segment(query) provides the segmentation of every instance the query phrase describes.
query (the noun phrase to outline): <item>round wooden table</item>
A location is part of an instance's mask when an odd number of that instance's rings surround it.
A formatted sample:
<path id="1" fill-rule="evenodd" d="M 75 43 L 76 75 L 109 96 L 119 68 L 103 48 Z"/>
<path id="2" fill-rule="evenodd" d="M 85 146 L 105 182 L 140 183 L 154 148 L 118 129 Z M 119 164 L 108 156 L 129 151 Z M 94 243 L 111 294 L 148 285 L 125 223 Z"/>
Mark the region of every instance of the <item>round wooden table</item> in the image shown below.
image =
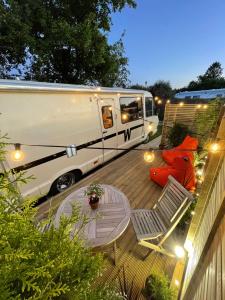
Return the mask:
<path id="1" fill-rule="evenodd" d="M 114 187 L 109 185 L 100 185 L 104 190 L 104 194 L 100 200 L 98 208 L 96 210 L 92 210 L 90 206 L 88 197 L 83 194 L 88 187 L 81 188 L 70 194 L 61 204 L 56 214 L 55 221 L 55 226 L 58 227 L 59 225 L 61 215 L 71 216 L 73 204 L 80 207 L 80 214 L 85 215 L 89 218 L 89 222 L 84 227 L 81 234 L 89 247 L 95 247 L 104 246 L 113 242 L 114 242 L 115 265 L 116 263 L 116 241 L 122 234 L 128 226 L 130 218 L 130 206 L 127 197 L 120 191 Z M 79 228 L 81 224 L 75 224 L 74 229 Z"/>

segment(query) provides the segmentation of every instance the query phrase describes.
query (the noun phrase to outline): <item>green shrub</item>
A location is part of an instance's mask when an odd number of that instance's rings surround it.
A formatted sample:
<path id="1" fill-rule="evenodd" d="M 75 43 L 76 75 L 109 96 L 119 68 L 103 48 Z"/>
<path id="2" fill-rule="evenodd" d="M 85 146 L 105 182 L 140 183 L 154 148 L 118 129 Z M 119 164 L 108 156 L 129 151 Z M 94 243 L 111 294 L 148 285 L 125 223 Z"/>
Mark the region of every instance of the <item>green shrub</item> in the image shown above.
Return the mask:
<path id="1" fill-rule="evenodd" d="M 0 177 L 0 289 L 0 299 L 33 299 L 68 299 L 79 300 L 88 299 L 109 300 L 119 299 L 113 291 L 103 287 L 100 291 L 92 288 L 92 284 L 95 282 L 101 271 L 103 262 L 101 255 L 93 255 L 80 238 L 77 233 L 70 237 L 74 227 L 73 224 L 79 221 L 86 223 L 88 220 L 84 217 L 81 218 L 78 209 L 74 207 L 73 212 L 71 217 L 62 217 L 59 227 L 56 229 L 53 224 L 53 219 L 50 215 L 47 220 L 37 222 L 37 208 L 34 208 L 34 200 L 28 199 L 21 201 L 21 196 L 14 183 L 26 183 L 27 180 L 22 173 L 13 174 L 9 172 L 3 172 Z M 0 166 L 4 159 L 4 145 L 0 140 Z M 48 230 L 44 230 L 47 224 L 49 226 Z"/>
<path id="2" fill-rule="evenodd" d="M 181 144 L 185 138 L 188 134 L 191 134 L 191 132 L 188 128 L 188 127 L 182 124 L 176 123 L 175 124 L 171 129 L 168 136 L 170 146 L 173 147 L 175 147 Z"/>
<path id="3" fill-rule="evenodd" d="M 146 280 L 145 287 L 144 291 L 143 291 L 145 296 L 149 298 L 146 299 L 157 300 L 174 300 L 176 296 L 176 291 L 170 288 L 170 283 L 168 277 L 164 274 L 151 274 Z"/>

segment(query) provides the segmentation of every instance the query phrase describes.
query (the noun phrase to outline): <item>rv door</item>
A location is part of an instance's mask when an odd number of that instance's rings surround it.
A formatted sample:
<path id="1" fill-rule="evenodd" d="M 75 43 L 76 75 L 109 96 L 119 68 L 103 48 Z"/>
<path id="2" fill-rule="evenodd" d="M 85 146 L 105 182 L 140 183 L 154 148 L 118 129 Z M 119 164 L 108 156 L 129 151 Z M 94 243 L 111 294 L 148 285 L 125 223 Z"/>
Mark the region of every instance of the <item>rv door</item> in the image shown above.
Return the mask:
<path id="1" fill-rule="evenodd" d="M 113 149 L 104 149 L 103 152 L 103 157 L 104 161 L 106 161 L 110 159 L 116 155 L 117 154 L 117 150 L 116 149 L 118 145 L 117 142 L 117 122 L 115 110 L 115 104 L 113 99 L 101 98 L 98 102 L 100 118 L 102 134 L 103 142 L 103 147 L 106 148 L 115 148 Z"/>

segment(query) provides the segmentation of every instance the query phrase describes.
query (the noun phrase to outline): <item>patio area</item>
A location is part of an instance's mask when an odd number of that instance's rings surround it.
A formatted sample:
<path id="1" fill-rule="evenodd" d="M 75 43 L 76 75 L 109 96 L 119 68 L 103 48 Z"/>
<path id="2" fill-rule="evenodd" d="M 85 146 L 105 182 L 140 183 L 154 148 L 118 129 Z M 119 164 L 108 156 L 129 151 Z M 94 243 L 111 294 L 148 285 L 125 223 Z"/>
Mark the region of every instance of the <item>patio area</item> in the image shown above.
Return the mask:
<path id="1" fill-rule="evenodd" d="M 105 184 L 111 185 L 117 188 L 127 196 L 131 209 L 142 208 L 151 209 L 161 194 L 162 189 L 153 182 L 149 180 L 149 170 L 150 166 L 160 166 L 164 164 L 162 159 L 160 153 L 156 153 L 155 160 L 150 164 L 146 163 L 143 158 L 143 151 L 131 151 L 116 159 L 97 171 L 83 179 L 65 192 L 51 199 L 40 205 L 39 210 L 39 214 L 40 218 L 44 217 L 51 206 L 55 211 L 68 194 L 95 181 Z M 119 275 L 123 266 L 126 272 L 126 281 L 130 282 L 134 281 L 134 294 L 138 294 L 143 287 L 146 278 L 151 272 L 163 271 L 171 277 L 176 263 L 176 260 L 160 254 L 152 252 L 144 262 L 141 258 L 147 253 L 148 249 L 138 245 L 131 221 L 126 230 L 117 241 L 117 254 L 118 262 L 115 267 L 113 263 L 113 250 L 111 246 L 105 247 L 99 251 L 106 251 L 106 267 L 104 272 L 99 279 L 99 284 L 113 282 Z M 156 147 L 160 144 L 161 137 L 159 137 L 148 144 L 139 146 L 144 149 L 151 147 Z M 143 299 L 140 294 L 138 299 Z"/>

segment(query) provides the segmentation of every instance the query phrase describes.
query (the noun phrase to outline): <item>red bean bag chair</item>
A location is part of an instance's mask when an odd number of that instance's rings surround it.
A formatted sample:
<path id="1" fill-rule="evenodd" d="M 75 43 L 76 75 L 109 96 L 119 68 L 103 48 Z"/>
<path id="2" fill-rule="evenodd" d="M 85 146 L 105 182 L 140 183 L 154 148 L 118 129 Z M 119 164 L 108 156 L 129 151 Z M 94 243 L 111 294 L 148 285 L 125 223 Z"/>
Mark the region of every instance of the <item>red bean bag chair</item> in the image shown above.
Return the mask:
<path id="1" fill-rule="evenodd" d="M 193 163 L 194 161 L 194 155 L 192 151 L 181 151 L 182 149 L 185 150 L 197 150 L 198 144 L 198 140 L 188 135 L 187 135 L 182 143 L 178 146 L 169 150 L 165 150 L 162 152 L 162 156 L 165 161 L 167 164 L 172 165 L 173 162 L 176 157 L 181 156 L 187 156 L 189 157 L 191 162 Z"/>
<path id="2" fill-rule="evenodd" d="M 195 190 L 196 182 L 195 173 L 193 165 L 189 157 L 187 156 L 180 156 L 175 158 L 171 166 L 167 166 L 156 168 L 151 168 L 150 171 L 150 179 L 154 181 L 156 183 L 163 187 L 167 184 L 169 174 L 170 175 L 171 175 L 179 182 L 188 190 L 193 191 Z"/>

